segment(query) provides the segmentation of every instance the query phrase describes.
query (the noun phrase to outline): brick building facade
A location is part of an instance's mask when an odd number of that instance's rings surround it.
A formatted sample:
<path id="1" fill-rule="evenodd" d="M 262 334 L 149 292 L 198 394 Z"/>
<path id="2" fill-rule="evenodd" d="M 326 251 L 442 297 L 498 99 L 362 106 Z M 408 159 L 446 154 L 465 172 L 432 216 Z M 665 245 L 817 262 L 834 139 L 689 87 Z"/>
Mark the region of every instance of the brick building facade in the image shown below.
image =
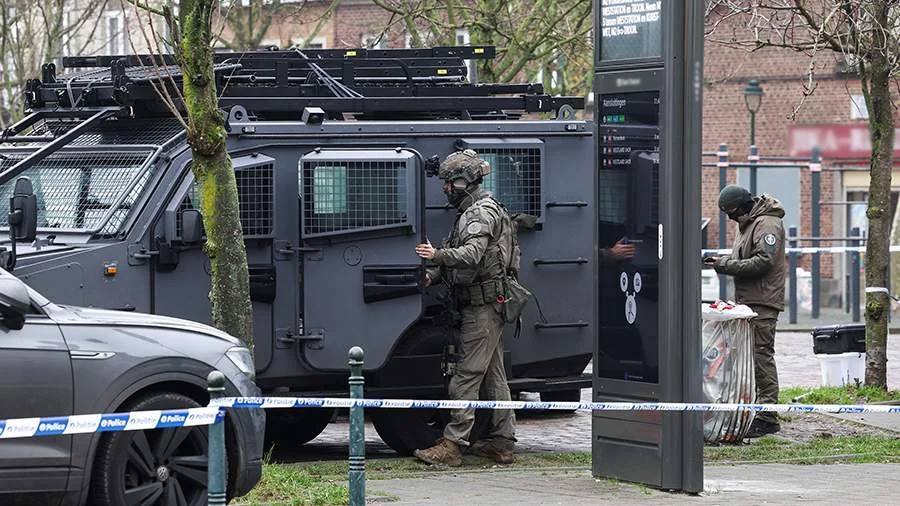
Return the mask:
<path id="1" fill-rule="evenodd" d="M 727 144 L 731 160 L 746 163 L 750 142 L 750 114 L 744 103 L 744 90 L 751 79 L 757 79 L 765 90 L 761 105 L 756 115 L 756 143 L 762 156 L 795 156 L 808 159 L 811 145 L 822 149 L 820 237 L 847 237 L 852 227 L 860 227 L 865 234 L 865 204 L 847 204 L 867 200 L 869 153 L 868 125 L 859 80 L 851 73 L 846 72 L 842 55 L 822 51 L 816 58 L 813 94 L 805 95 L 811 57 L 789 50 L 772 48 L 753 52 L 706 42 L 704 69 L 703 150 L 714 153 L 721 142 Z M 787 202 L 796 202 L 799 212 L 785 219 L 785 227 L 796 225 L 801 238 L 812 236 L 811 219 L 813 213 L 810 170 L 804 167 L 779 172 L 779 177 L 758 189 Z M 824 254 L 822 258 L 822 304 L 839 304 L 844 298 L 847 267 L 844 255 Z M 714 167 L 704 167 L 703 172 L 703 215 L 712 218 L 708 233 L 710 247 L 718 247 L 718 212 L 715 205 L 719 184 L 719 170 Z M 895 208 L 900 172 L 895 170 L 893 179 Z M 738 170 L 730 169 L 728 182 L 738 182 Z M 844 242 L 823 242 L 820 246 L 844 246 Z M 809 268 L 809 255 L 800 262 L 802 267 Z M 791 173 L 800 175 L 796 181 L 788 177 Z M 705 162 L 715 162 L 715 157 L 704 157 Z M 800 246 L 812 246 L 811 242 L 803 241 Z M 760 176 L 768 169 L 757 169 Z M 734 235 L 730 229 L 728 245 Z"/>

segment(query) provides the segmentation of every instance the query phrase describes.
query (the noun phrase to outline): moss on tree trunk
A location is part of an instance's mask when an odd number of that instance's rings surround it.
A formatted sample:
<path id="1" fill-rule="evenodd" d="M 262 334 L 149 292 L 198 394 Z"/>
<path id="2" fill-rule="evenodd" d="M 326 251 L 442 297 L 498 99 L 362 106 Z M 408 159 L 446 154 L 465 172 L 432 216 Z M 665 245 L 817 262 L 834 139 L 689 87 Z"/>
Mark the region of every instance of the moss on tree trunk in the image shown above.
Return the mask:
<path id="1" fill-rule="evenodd" d="M 870 114 L 870 132 L 872 144 L 872 156 L 870 166 L 870 180 L 867 216 L 869 224 L 865 258 L 866 294 L 866 346 L 867 350 L 865 384 L 886 389 L 886 362 L 887 328 L 890 303 L 886 290 L 889 265 L 889 246 L 892 218 L 890 211 L 891 178 L 892 174 L 895 124 L 890 94 L 892 64 L 882 50 L 870 52 L 865 64 L 860 64 L 861 83 Z M 888 26 L 888 5 L 882 4 L 874 8 L 875 21 L 882 26 Z M 885 47 L 887 34 L 876 30 L 876 47 Z"/>
<path id="2" fill-rule="evenodd" d="M 239 205 L 234 169 L 226 149 L 227 135 L 222 114 L 218 107 L 213 67 L 211 15 L 217 4 L 209 0 L 181 0 L 179 13 L 182 37 L 176 53 L 184 75 L 183 90 L 188 119 L 187 139 L 192 151 L 192 170 L 201 190 L 201 207 L 207 238 L 206 250 L 212 265 L 212 284 L 209 296 L 212 308 L 212 319 L 216 327 L 246 342 L 252 348 L 252 331 L 247 259 L 239 213 Z"/>

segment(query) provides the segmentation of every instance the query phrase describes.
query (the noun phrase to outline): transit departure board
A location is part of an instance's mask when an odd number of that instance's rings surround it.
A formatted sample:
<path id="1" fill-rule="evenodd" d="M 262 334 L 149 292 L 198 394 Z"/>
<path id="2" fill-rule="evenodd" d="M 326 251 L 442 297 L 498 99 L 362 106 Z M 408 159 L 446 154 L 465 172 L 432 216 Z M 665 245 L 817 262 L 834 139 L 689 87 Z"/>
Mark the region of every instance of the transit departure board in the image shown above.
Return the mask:
<path id="1" fill-rule="evenodd" d="M 661 0 L 601 0 L 599 16 L 600 47 L 599 56 L 600 61 L 636 59 L 662 57 L 662 45 Z"/>
<path id="2" fill-rule="evenodd" d="M 599 146 L 597 174 L 598 187 L 598 247 L 611 250 L 617 242 L 626 241 L 634 246 L 635 252 L 632 258 L 616 258 L 603 254 L 598 269 L 600 308 L 598 317 L 600 357 L 595 365 L 599 377 L 651 383 L 659 382 L 659 335 L 658 316 L 660 257 L 659 253 L 660 197 L 660 94 L 658 90 L 603 93 L 598 96 Z"/>

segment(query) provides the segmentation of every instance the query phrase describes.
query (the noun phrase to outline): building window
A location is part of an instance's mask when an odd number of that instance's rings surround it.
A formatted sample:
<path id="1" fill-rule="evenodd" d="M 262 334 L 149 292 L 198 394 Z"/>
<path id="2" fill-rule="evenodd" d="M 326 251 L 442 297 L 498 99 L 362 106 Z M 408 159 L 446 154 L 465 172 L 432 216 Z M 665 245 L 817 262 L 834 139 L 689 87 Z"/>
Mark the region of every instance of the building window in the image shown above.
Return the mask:
<path id="1" fill-rule="evenodd" d="M 326 49 L 326 41 L 325 37 L 314 37 L 307 43 L 305 47 L 309 49 Z"/>
<path id="2" fill-rule="evenodd" d="M 126 34 L 124 18 L 121 12 L 112 12 L 107 14 L 106 19 L 107 49 L 107 54 L 112 55 L 119 55 L 126 54 Z"/>
<path id="3" fill-rule="evenodd" d="M 373 49 L 381 49 L 387 47 L 387 38 L 386 34 L 382 32 L 383 33 L 367 33 L 362 35 L 361 40 L 362 47 Z"/>
<path id="4" fill-rule="evenodd" d="M 851 95 L 850 114 L 850 118 L 853 120 L 865 120 L 869 119 L 869 115 L 866 102 L 863 95 Z"/>
<path id="5" fill-rule="evenodd" d="M 455 42 L 455 46 L 469 46 L 471 41 L 468 28 L 456 29 Z M 477 80 L 475 65 L 475 61 L 471 60 L 463 60 L 467 68 L 467 75 L 470 82 L 475 83 Z"/>

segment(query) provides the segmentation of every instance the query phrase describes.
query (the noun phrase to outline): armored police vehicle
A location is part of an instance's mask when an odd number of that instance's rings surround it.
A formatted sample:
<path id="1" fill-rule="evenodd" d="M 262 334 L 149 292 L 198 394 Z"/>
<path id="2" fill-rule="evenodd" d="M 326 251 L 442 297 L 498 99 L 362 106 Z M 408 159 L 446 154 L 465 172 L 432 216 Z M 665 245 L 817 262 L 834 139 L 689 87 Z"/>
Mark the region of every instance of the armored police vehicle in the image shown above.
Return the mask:
<path id="1" fill-rule="evenodd" d="M 237 182 L 249 266 L 258 384 L 267 395 L 346 395 L 348 348 L 364 347 L 367 397 L 433 398 L 444 394 L 448 342 L 442 286 L 424 288 L 422 264 L 413 247 L 426 239 L 439 245 L 456 218 L 437 181 L 426 174 L 427 159 L 471 147 L 492 165 L 484 185 L 512 212 L 537 216 L 534 228 L 518 231 L 523 254 L 520 280 L 535 294 L 516 333 L 511 325 L 504 344 L 511 391 L 540 392 L 544 399 L 575 400 L 591 380 L 583 372 L 592 355 L 592 280 L 594 184 L 592 123 L 576 119 L 575 111 L 584 107 L 583 98 L 550 96 L 537 84 L 475 84 L 467 78 L 467 62 L 494 56 L 493 47 L 439 47 L 423 49 L 290 50 L 216 54 L 215 70 Z M 191 155 L 182 126 L 167 109 L 156 88 L 167 87 L 175 97 L 182 77 L 170 56 L 131 56 L 64 57 L 59 75 L 53 64 L 46 64 L 39 79 L 29 80 L 25 100 L 28 116 L 4 132 L 0 141 L 0 202 L 7 206 L 19 179 L 28 178 L 37 201 L 38 238 L 15 244 L 15 275 L 60 303 L 170 315 L 208 323 L 210 267 L 204 251 L 197 187 L 191 172 Z M 377 430 L 386 443 L 402 453 L 434 442 L 441 432 L 444 412 L 384 409 L 371 412 Z M 316 437 L 332 418 L 331 410 L 272 411 L 268 428 L 302 443 Z"/>

